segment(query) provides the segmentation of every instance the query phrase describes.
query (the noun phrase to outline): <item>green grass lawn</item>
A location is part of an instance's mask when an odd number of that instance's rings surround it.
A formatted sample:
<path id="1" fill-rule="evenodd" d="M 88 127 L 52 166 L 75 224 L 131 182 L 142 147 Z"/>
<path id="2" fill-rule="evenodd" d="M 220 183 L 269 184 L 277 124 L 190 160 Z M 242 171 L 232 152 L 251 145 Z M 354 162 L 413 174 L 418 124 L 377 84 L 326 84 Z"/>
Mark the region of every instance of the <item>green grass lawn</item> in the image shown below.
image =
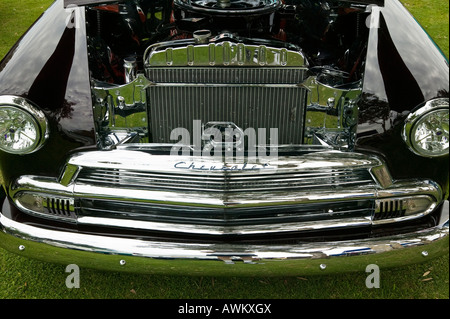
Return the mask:
<path id="1" fill-rule="evenodd" d="M 51 0 L 0 0 L 0 60 L 5 55 L 18 39 L 31 25 L 53 1 Z"/>
<path id="2" fill-rule="evenodd" d="M 354 273 L 329 276 L 283 277 L 205 277 L 138 275 L 122 273 L 103 272 L 87 269 L 80 269 L 80 289 L 68 289 L 65 285 L 66 275 L 64 266 L 50 264 L 18 257 L 8 252 L 0 251 L 0 298 L 92 298 L 137 299 L 141 298 L 152 299 L 227 299 L 231 298 L 246 299 L 437 299 L 449 298 L 449 281 L 448 256 L 436 259 L 431 262 L 396 269 L 382 270 L 380 274 L 380 288 L 367 289 L 365 285 L 367 273 Z"/>
<path id="3" fill-rule="evenodd" d="M 79 299 L 86 298 L 118 298 L 123 299 L 162 298 L 166 299 L 193 298 L 204 299 L 208 298 L 227 299 L 241 298 L 258 299 L 272 298 L 277 299 L 404 299 L 449 299 L 449 255 L 425 263 L 395 269 L 381 270 L 381 288 L 368 289 L 365 285 L 366 273 L 354 273 L 326 276 L 253 278 L 233 277 L 201 277 L 140 275 L 104 272 L 87 269 L 81 269 L 80 289 L 68 289 L 65 284 L 67 274 L 64 266 L 26 259 L 0 249 L 0 299 L 31 298 Z M 0 58 L 3 57 L 20 36 L 52 1 L 48 0 L 0 0 Z M 449 11 L 449 4 L 447 0 L 404 0 L 405 5 L 437 42 L 448 57 Z"/>

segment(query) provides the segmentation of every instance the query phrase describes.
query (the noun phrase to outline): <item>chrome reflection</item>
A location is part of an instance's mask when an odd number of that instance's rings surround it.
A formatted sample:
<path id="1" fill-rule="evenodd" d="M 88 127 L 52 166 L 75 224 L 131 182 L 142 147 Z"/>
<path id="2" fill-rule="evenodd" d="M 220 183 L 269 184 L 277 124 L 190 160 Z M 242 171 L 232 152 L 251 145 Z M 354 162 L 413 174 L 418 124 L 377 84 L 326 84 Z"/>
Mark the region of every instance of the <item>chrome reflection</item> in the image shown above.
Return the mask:
<path id="1" fill-rule="evenodd" d="M 152 84 L 143 74 L 138 74 L 130 78 L 131 82 L 120 86 L 103 83 L 96 83 L 92 89 L 94 100 L 94 118 L 96 125 L 96 131 L 98 138 L 98 146 L 102 149 L 108 149 L 113 147 L 118 144 L 130 141 L 130 137 L 133 137 L 132 141 L 148 142 L 148 122 L 147 87 Z"/>
<path id="2" fill-rule="evenodd" d="M 120 238 L 109 236 L 98 236 L 86 234 L 44 229 L 31 225 L 22 224 L 12 220 L 0 213 L 0 245 L 11 251 L 35 258 L 42 258 L 49 262 L 75 262 L 79 265 L 109 270 L 118 270 L 119 260 L 126 260 L 130 270 L 134 272 L 170 273 L 197 274 L 205 275 L 205 270 L 210 274 L 240 274 L 255 275 L 255 271 L 262 275 L 275 274 L 298 274 L 313 273 L 317 266 L 326 259 L 327 273 L 353 271 L 359 267 L 366 267 L 368 263 L 375 262 L 379 265 L 391 267 L 424 261 L 424 256 L 435 257 L 448 253 L 448 221 L 428 230 L 395 236 L 361 240 L 320 243 L 306 243 L 295 245 L 251 245 L 223 244 L 193 244 Z M 403 258 L 399 258 L 397 251 L 402 253 Z M 338 262 L 344 258 L 344 266 Z M 425 250 L 427 255 L 422 254 Z"/>
<path id="3" fill-rule="evenodd" d="M 199 67 L 224 66 L 277 67 L 293 66 L 300 67 L 304 67 L 308 64 L 301 51 L 297 46 L 290 44 L 283 48 L 273 46 L 281 43 L 263 39 L 253 39 L 238 37 L 231 33 L 223 33 L 208 39 L 203 39 L 202 43 L 198 43 L 198 39 L 188 39 L 156 43 L 148 47 L 144 55 L 144 60 L 146 68 L 162 67 L 177 67 L 194 66 Z"/>

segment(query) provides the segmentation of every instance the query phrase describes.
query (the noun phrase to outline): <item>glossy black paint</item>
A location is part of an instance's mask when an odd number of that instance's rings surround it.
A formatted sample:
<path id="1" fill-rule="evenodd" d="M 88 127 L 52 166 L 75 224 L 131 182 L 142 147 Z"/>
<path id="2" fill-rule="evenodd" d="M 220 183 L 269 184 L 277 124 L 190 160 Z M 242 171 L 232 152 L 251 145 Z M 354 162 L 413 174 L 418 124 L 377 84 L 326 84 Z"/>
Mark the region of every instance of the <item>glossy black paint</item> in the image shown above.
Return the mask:
<path id="1" fill-rule="evenodd" d="M 363 90 L 363 100 L 360 105 L 360 128 L 371 127 L 369 131 L 361 132 L 357 142 L 357 150 L 377 153 L 385 159 L 395 179 L 414 178 L 429 178 L 438 182 L 448 195 L 448 173 L 449 157 L 445 156 L 440 158 L 430 159 L 418 156 L 411 152 L 401 138 L 401 133 L 405 119 L 409 113 L 419 107 L 428 100 L 439 97 L 449 97 L 449 65 L 448 61 L 433 41 L 406 9 L 397 1 L 386 1 L 385 7 L 381 8 L 378 27 L 371 28 L 368 49 Z"/>
<path id="2" fill-rule="evenodd" d="M 379 26 L 371 27 L 364 83 L 364 92 L 368 95 L 374 96 L 380 101 L 387 102 L 392 110 L 398 112 L 409 111 L 423 102 L 436 97 L 449 97 L 449 66 L 448 61 L 433 41 L 406 9 L 397 1 L 387 1 L 385 7 L 380 9 Z"/>
<path id="3" fill-rule="evenodd" d="M 26 156 L 16 156 L 0 153 L 0 166 L 6 184 L 23 174 L 52 176 L 57 177 L 68 154 L 81 147 L 95 148 L 95 138 L 88 66 L 86 32 L 83 16 L 75 26 L 68 22 L 71 11 L 64 9 L 64 0 L 57 0 L 14 47 L 0 64 L 0 94 L 26 97 L 42 108 L 50 122 L 51 137 L 43 148 L 37 152 Z M 448 62 L 425 32 L 398 1 L 386 1 L 380 12 L 379 27 L 371 28 L 362 100 L 360 106 L 360 116 L 359 137 L 356 144 L 358 151 L 376 153 L 384 158 L 395 178 L 428 178 L 438 181 L 448 193 L 448 156 L 437 159 L 426 159 L 415 155 L 407 148 L 400 135 L 406 115 L 424 102 L 434 97 L 449 97 Z"/>
<path id="4" fill-rule="evenodd" d="M 16 95 L 29 99 L 43 110 L 49 120 L 50 130 L 50 138 L 41 150 L 25 156 L 16 156 L 0 152 L 0 164 L 5 185 L 16 177 L 25 174 L 32 174 L 52 176 L 58 176 L 60 170 L 68 153 L 77 148 L 95 145 L 95 141 L 89 73 L 87 66 L 86 33 L 84 23 L 76 24 L 70 21 L 71 11 L 64 9 L 62 0 L 58 0 L 50 7 L 9 52 L 0 64 L 0 95 Z"/>

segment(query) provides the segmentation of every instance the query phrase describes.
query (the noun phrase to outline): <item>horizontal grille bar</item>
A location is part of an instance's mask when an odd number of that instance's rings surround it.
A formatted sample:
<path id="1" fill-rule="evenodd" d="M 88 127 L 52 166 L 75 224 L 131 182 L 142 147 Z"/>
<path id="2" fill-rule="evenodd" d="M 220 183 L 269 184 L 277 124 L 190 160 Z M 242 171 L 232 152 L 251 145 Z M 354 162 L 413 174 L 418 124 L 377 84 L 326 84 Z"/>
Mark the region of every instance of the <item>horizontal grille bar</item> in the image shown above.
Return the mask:
<path id="1" fill-rule="evenodd" d="M 159 205 L 147 203 L 136 203 L 131 206 L 127 203 L 117 201 L 82 199 L 79 202 L 79 213 L 78 224 L 92 224 L 113 227 L 128 228 L 175 235 L 198 236 L 205 238 L 211 236 L 235 236 L 272 235 L 277 235 L 315 231 L 368 226 L 373 212 L 373 200 L 364 200 L 351 202 L 331 203 L 276 207 L 267 207 L 260 209 L 229 208 L 223 209 L 212 209 Z"/>
<path id="2" fill-rule="evenodd" d="M 81 199 L 80 204 L 81 214 L 85 216 L 119 217 L 123 214 L 133 214 L 134 220 L 141 220 L 182 224 L 205 225 L 230 226 L 275 224 L 284 223 L 313 222 L 313 221 L 342 220 L 350 217 L 355 218 L 370 216 L 374 205 L 372 200 L 357 201 L 353 202 L 329 203 L 295 206 L 288 205 L 280 207 L 267 207 L 256 209 L 233 208 L 219 209 L 197 208 L 177 206 L 135 203 L 131 206 L 126 202 L 100 200 L 86 199 Z"/>
<path id="3" fill-rule="evenodd" d="M 158 172 L 152 172 L 134 171 L 117 169 L 83 168 L 76 181 L 88 184 L 114 187 L 148 189 L 170 189 L 188 191 L 194 191 L 227 192 L 284 190 L 289 189 L 296 190 L 340 187 L 373 184 L 373 179 L 367 169 L 317 171 L 297 172 L 284 172 L 268 174 L 261 173 L 244 175 L 236 174 L 207 174 L 203 175 L 187 174 L 173 174 Z"/>

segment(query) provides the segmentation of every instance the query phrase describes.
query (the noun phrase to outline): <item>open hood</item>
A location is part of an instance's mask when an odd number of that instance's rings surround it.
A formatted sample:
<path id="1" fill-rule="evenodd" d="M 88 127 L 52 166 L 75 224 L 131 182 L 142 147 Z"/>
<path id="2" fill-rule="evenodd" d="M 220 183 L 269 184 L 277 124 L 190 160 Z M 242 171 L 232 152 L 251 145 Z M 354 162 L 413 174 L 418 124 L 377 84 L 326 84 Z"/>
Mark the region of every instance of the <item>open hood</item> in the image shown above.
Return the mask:
<path id="1" fill-rule="evenodd" d="M 70 5 L 82 6 L 87 5 L 96 4 L 100 4 L 124 2 L 126 0 L 64 0 L 64 7 L 68 7 Z M 384 6 L 384 0 L 343 0 L 343 2 L 349 2 L 367 4 L 372 4 L 382 6 Z"/>

